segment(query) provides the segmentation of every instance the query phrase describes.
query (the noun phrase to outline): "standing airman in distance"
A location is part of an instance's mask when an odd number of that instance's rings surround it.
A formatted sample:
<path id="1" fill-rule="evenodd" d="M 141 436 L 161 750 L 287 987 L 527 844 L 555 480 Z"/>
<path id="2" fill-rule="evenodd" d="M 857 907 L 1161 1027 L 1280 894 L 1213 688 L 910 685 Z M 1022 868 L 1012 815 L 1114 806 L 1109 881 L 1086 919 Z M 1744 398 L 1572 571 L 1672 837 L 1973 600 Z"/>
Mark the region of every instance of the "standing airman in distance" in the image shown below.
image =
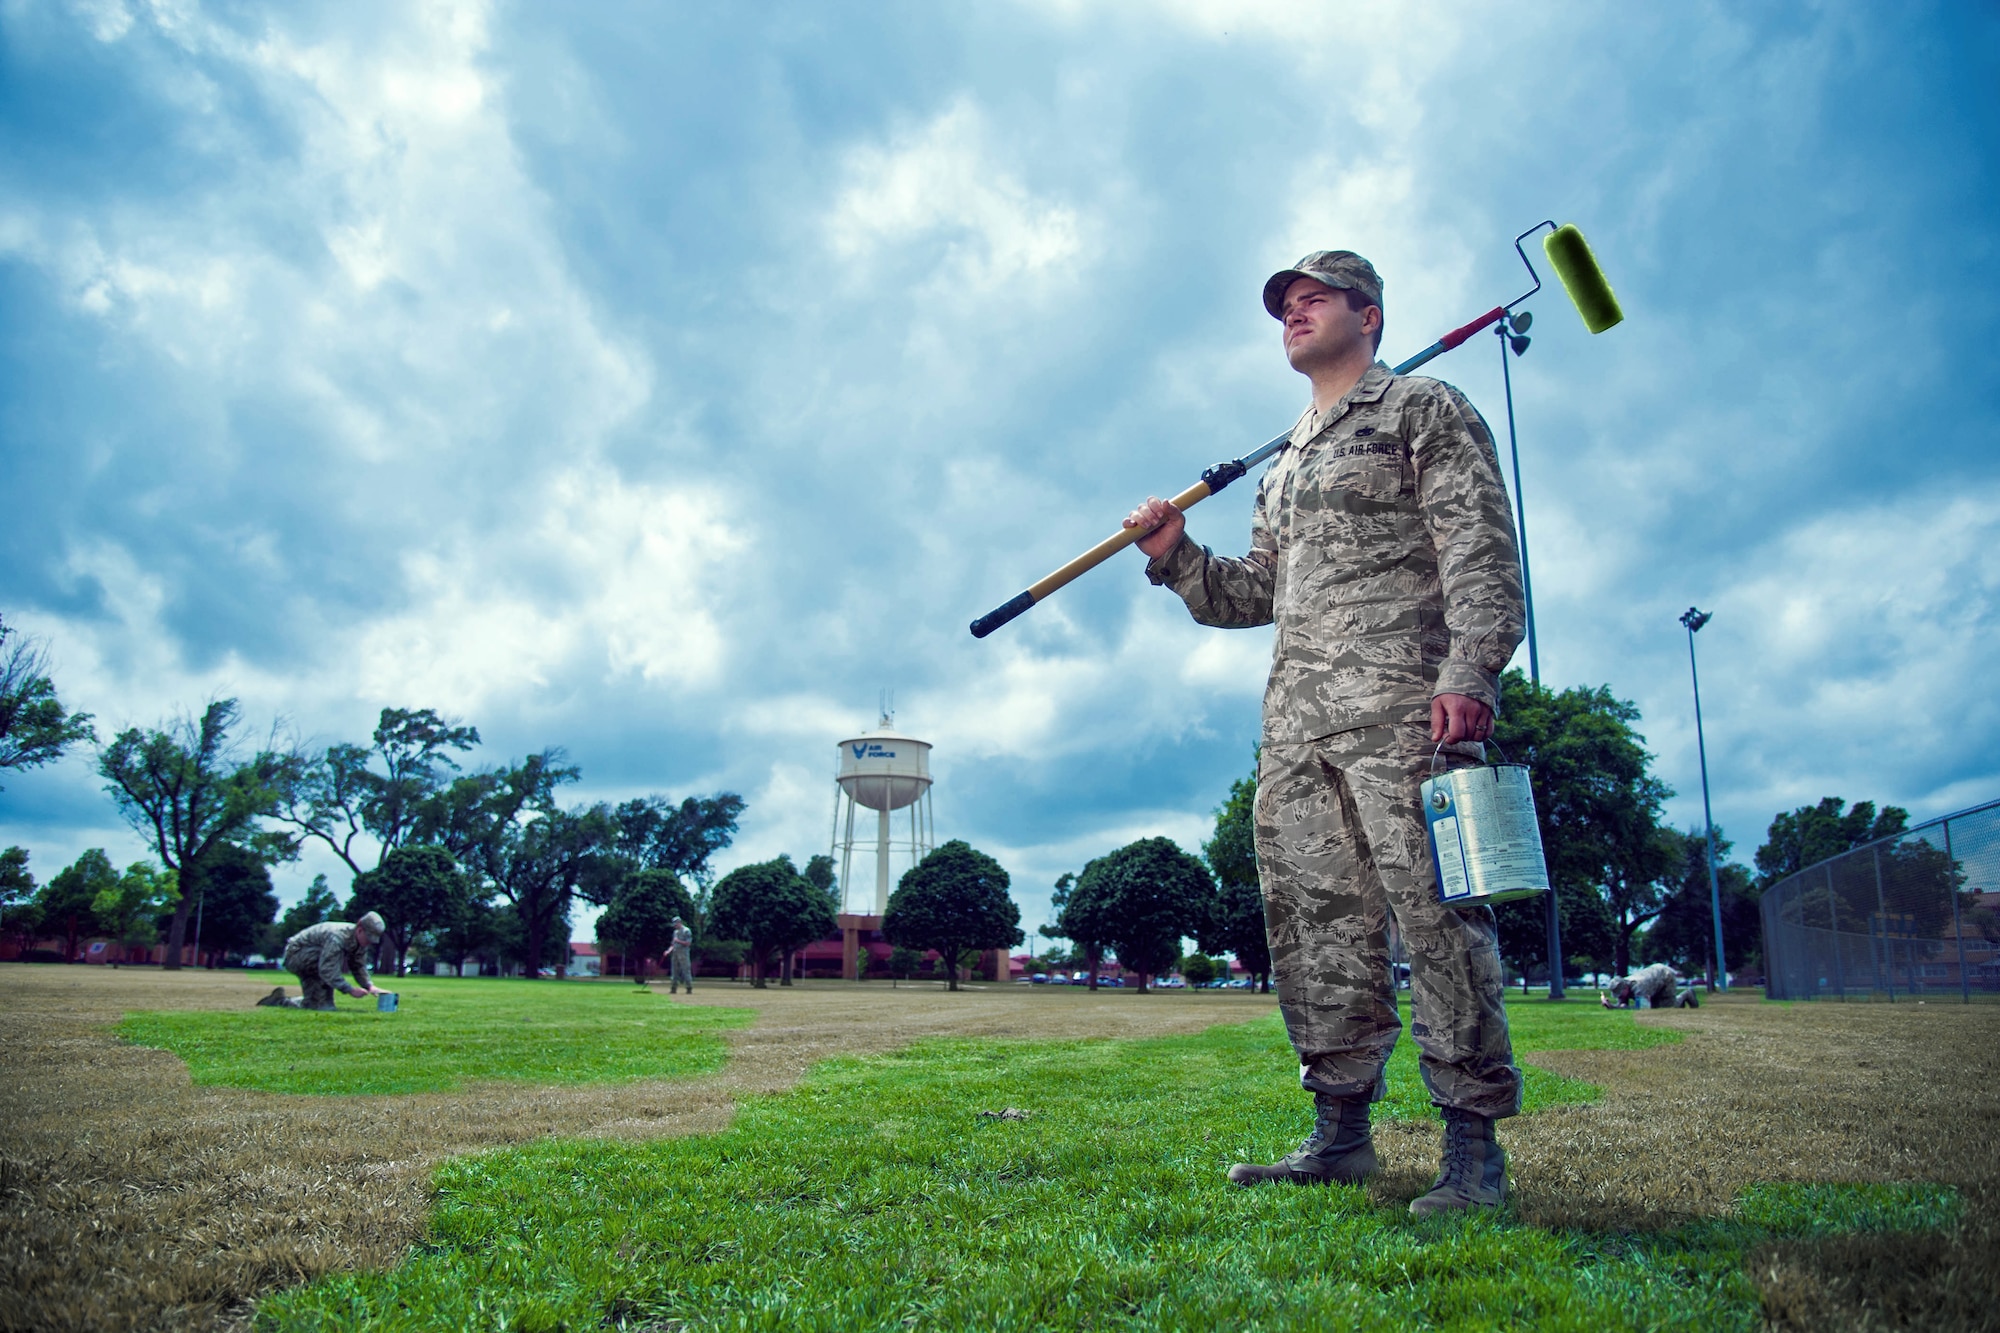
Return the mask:
<path id="1" fill-rule="evenodd" d="M 681 917 L 675 916 L 672 920 L 673 932 L 670 950 L 670 964 L 671 968 L 670 995 L 676 993 L 684 984 L 689 994 L 693 993 L 690 954 L 694 934 Z"/>
<path id="2" fill-rule="evenodd" d="M 333 1010 L 336 989 L 360 999 L 385 994 L 370 981 L 366 959 L 385 933 L 384 919 L 372 910 L 354 923 L 324 922 L 305 928 L 285 941 L 283 965 L 299 979 L 303 995 L 287 999 L 283 986 L 277 988 L 257 1004 L 316 1010 Z M 344 974 L 351 971 L 356 983 L 346 984 Z"/>
<path id="3" fill-rule="evenodd" d="M 1432 378 L 1395 376 L 1375 356 L 1383 327 L 1382 282 L 1368 261 L 1349 251 L 1316 251 L 1264 286 L 1265 308 L 1282 323 L 1286 357 L 1312 384 L 1312 401 L 1258 485 L 1247 556 L 1221 557 L 1187 539 L 1183 515 L 1152 497 L 1125 520 L 1142 530 L 1149 578 L 1182 596 L 1196 622 L 1219 627 L 1276 626 L 1273 661 L 1265 696 L 1254 833 L 1280 1007 L 1318 1116 L 1301 1148 L 1277 1163 L 1231 1166 L 1231 1181 L 1356 1182 L 1376 1170 L 1368 1108 L 1386 1092 L 1383 1070 L 1401 1031 L 1387 945 L 1392 913 L 1410 957 L 1412 1022 L 1423 1080 L 1445 1119 L 1443 1167 L 1432 1189 L 1410 1205 L 1416 1215 L 1499 1205 L 1508 1186 L 1493 1123 L 1519 1111 L 1522 1079 L 1513 1064 L 1492 909 L 1442 904 L 1417 791 L 1437 752 L 1451 768 L 1479 761 L 1492 730 L 1499 678 L 1524 632 L 1522 580 L 1509 505 L 1486 423 L 1457 390 Z"/>

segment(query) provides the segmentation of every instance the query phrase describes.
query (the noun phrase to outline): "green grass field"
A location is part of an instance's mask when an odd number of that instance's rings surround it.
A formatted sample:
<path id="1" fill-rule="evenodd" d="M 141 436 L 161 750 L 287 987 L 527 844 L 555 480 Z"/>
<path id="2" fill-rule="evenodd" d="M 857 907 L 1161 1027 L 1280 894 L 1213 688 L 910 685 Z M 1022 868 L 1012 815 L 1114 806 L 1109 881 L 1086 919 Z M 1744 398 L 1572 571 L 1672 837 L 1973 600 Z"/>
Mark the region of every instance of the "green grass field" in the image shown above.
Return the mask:
<path id="1" fill-rule="evenodd" d="M 373 1003 L 341 997 L 334 1013 L 267 1008 L 226 1011 L 159 1011 L 130 1013 L 114 1029 L 127 1041 L 172 1052 L 186 1062 L 196 1085 L 240 1087 L 287 1093 L 343 1095 L 450 1091 L 481 1080 L 569 1083 L 701 1075 L 721 1068 L 727 1056 L 720 1030 L 749 1023 L 751 1010 L 683 1006 L 640 986 L 498 980 L 399 979 L 399 1011 L 378 1013 Z"/>
<path id="2" fill-rule="evenodd" d="M 441 1168 L 428 1238 L 393 1272 L 342 1274 L 261 1302 L 261 1329 L 703 1329 L 1381 1327 L 1748 1330 L 1758 1323 L 1757 1296 L 1743 1269 L 1749 1247 L 1775 1237 L 1946 1226 L 1958 1205 L 1951 1191 L 1927 1187 L 1768 1187 L 1751 1192 L 1732 1218 L 1657 1236 L 1538 1230 L 1501 1215 L 1419 1223 L 1359 1188 L 1235 1190 L 1220 1174 L 1230 1160 L 1267 1160 L 1296 1146 L 1305 1111 L 1281 1027 L 1273 1016 L 1192 1036 L 1125 1042 L 933 1041 L 893 1056 L 829 1061 L 791 1093 L 748 1099 L 726 1133 L 643 1142 L 556 1140 L 459 1158 Z M 1517 1050 L 1649 1045 L 1678 1039 L 1598 1009 L 1515 1007 Z M 1407 1041 L 1396 1056 L 1386 1118 L 1427 1117 Z M 1529 1069 L 1528 1109 L 1591 1098 L 1594 1088 Z M 1009 1106 L 1029 1112 L 1026 1120 L 981 1117 Z"/>

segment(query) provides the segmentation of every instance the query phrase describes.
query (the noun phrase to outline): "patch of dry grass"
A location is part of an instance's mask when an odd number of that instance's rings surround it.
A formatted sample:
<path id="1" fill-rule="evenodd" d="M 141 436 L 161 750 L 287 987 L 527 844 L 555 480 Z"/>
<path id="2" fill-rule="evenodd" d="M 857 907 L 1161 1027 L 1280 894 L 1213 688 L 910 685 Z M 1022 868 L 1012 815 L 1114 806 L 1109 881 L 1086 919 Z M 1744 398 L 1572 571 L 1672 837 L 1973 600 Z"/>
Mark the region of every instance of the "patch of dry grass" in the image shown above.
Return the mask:
<path id="1" fill-rule="evenodd" d="M 1235 993 L 1150 995 L 1001 987 L 962 993 L 820 983 L 760 992 L 728 985 L 705 988 L 694 1002 L 756 1007 L 757 1024 L 728 1034 L 732 1060 L 722 1073 L 695 1080 L 556 1087 L 488 1086 L 450 1094 L 325 1099 L 191 1086 L 179 1060 L 117 1042 L 105 1029 L 126 1010 L 245 1006 L 270 986 L 266 977 L 9 965 L 0 969 L 0 1322 L 9 1329 L 182 1327 L 237 1323 L 256 1294 L 338 1269 L 392 1265 L 425 1225 L 429 1168 L 444 1156 L 551 1135 L 646 1137 L 721 1129 L 737 1096 L 785 1088 L 822 1057 L 895 1049 L 921 1037 L 1138 1037 L 1189 1031 L 1266 1012 L 1269 1000 Z M 1660 1228 L 1722 1213 L 1754 1181 L 1932 1181 L 1959 1188 L 1966 1220 L 1956 1237 L 1855 1236 L 1768 1246 L 1750 1264 L 1775 1327 L 2000 1328 L 2000 1235 L 1995 1235 L 1995 1146 L 2000 1143 L 2000 1007 L 1771 1005 L 1736 996 L 1698 1010 L 1642 1015 L 1640 1022 L 1684 1031 L 1685 1043 L 1642 1050 L 1543 1052 L 1533 1062 L 1607 1089 L 1601 1101 L 1520 1118 L 1503 1127 L 1522 1218 L 1538 1226 L 1607 1231 Z M 1372 1192 L 1385 1201 L 1420 1193 L 1436 1164 L 1436 1131 L 1420 1123 L 1386 1122 L 1379 1132 L 1385 1171 Z"/>
<path id="2" fill-rule="evenodd" d="M 946 994 L 941 988 L 813 983 L 762 991 L 726 984 L 703 988 L 691 1002 L 756 1008 L 757 1024 L 727 1033 L 732 1058 L 721 1073 L 697 1079 L 558 1086 L 487 1084 L 456 1093 L 336 1098 L 192 1087 L 184 1064 L 168 1053 L 122 1044 L 107 1029 L 129 1010 L 245 1008 L 270 989 L 272 975 L 52 965 L 6 965 L 0 972 L 0 1327 L 10 1329 L 184 1328 L 241 1322 L 256 1294 L 335 1270 L 392 1265 L 426 1225 L 430 1168 L 445 1156 L 552 1135 L 635 1137 L 723 1129 L 738 1095 L 784 1089 L 826 1056 L 893 1049 L 925 1036 L 1132 1037 L 1190 1030 L 1266 1011 L 1269 1000 L 1230 993 L 1183 997 L 997 988 Z"/>
<path id="3" fill-rule="evenodd" d="M 1964 1198 L 1962 1225 L 1953 1235 L 1872 1234 L 1775 1243 L 1753 1254 L 1749 1265 L 1771 1327 L 1781 1329 L 2000 1329 L 2000 1008 L 1951 1004 L 1772 1004 L 1733 995 L 1703 1008 L 1641 1015 L 1641 1024 L 1678 1028 L 1689 1036 L 1683 1044 L 1638 1051 L 1551 1052 L 1532 1057 L 1545 1067 L 1607 1088 L 1599 1104 L 1555 1109 L 1511 1123 L 1504 1132 L 1522 1218 L 1537 1225 L 1611 1231 L 1662 1227 L 1723 1212 L 1743 1189 L 1757 1181 L 1928 1182 L 1955 1186 Z"/>

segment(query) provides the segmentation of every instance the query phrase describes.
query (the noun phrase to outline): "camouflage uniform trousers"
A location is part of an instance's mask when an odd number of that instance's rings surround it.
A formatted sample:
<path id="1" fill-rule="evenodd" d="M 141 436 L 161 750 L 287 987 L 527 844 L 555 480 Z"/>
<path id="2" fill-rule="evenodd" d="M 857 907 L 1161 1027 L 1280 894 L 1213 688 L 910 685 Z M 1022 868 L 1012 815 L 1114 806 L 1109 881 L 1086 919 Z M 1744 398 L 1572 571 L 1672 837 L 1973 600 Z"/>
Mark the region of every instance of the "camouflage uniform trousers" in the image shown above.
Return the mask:
<path id="1" fill-rule="evenodd" d="M 1446 907 L 1439 899 L 1418 793 L 1435 749 L 1424 722 L 1367 726 L 1304 743 L 1265 743 L 1261 751 L 1255 809 L 1256 845 L 1280 1009 L 1300 1061 L 1303 1086 L 1338 1096 L 1385 1095 L 1384 1067 L 1401 1033 L 1389 956 L 1388 923 L 1393 912 L 1411 967 L 1412 1034 L 1420 1047 L 1420 1070 L 1434 1104 L 1497 1118 L 1519 1113 L 1522 1078 L 1512 1063 L 1494 916 L 1489 907 Z M 1481 752 L 1474 744 L 1445 752 L 1450 767 L 1463 767 Z"/>
<path id="2" fill-rule="evenodd" d="M 693 990 L 689 951 L 675 947 L 670 952 L 671 977 L 670 984 L 670 994 L 676 993 L 680 986 L 685 985 L 690 995 Z"/>
<path id="3" fill-rule="evenodd" d="M 302 1001 L 292 1006 L 314 1010 L 331 1010 L 335 1008 L 334 991 L 320 975 L 320 951 L 316 948 L 306 948 L 295 950 L 287 948 L 283 964 L 299 980 L 302 991 Z"/>

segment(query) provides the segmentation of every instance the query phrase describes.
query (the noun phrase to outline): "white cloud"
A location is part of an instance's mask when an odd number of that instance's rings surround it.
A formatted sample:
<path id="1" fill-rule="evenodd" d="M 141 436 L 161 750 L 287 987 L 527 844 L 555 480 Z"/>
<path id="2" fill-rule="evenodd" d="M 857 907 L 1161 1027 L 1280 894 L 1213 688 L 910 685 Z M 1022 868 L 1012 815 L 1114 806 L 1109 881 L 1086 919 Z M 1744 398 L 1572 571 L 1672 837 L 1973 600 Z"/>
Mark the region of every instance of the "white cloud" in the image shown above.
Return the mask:
<path id="1" fill-rule="evenodd" d="M 824 224 L 833 253 L 847 260 L 866 260 L 879 253 L 922 243 L 942 246 L 934 283 L 964 284 L 981 293 L 1070 269 L 1087 252 L 1089 227 L 1074 206 L 1036 196 L 1010 171 L 992 143 L 981 111 L 962 98 L 922 127 L 893 134 L 888 143 L 858 145 L 847 154 L 844 184 Z"/>

